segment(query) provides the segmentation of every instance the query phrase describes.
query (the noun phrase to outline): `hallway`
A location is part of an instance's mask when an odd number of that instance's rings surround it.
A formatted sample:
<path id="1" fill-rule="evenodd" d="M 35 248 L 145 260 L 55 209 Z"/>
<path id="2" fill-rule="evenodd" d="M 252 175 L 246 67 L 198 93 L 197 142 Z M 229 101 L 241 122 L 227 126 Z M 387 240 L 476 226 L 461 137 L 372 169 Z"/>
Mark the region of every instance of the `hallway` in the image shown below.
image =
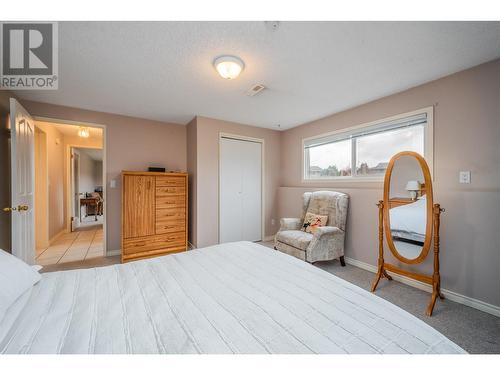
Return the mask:
<path id="1" fill-rule="evenodd" d="M 47 249 L 37 249 L 36 263 L 43 266 L 85 260 L 104 256 L 103 249 L 103 232 L 102 225 L 82 228 L 78 231 L 63 234 L 53 243 Z"/>

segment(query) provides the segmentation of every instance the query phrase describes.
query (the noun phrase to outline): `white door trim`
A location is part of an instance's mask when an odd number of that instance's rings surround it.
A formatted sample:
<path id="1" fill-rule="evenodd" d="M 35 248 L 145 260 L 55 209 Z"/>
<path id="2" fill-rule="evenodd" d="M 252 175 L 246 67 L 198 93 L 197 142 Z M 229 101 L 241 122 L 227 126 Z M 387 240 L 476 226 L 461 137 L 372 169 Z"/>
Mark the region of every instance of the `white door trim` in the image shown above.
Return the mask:
<path id="1" fill-rule="evenodd" d="M 106 207 L 108 203 L 107 198 L 107 125 L 103 124 L 68 120 L 39 116 L 33 116 L 33 120 L 52 123 L 56 123 L 69 125 L 90 127 L 102 129 L 102 134 L 103 166 L 102 170 L 103 178 L 103 197 L 104 201 L 103 212 L 104 217 L 103 228 L 103 248 L 105 256 L 109 256 L 107 248 L 107 209 Z M 88 147 L 77 145 L 69 145 L 65 151 L 66 169 L 65 167 L 66 179 L 65 183 L 67 187 L 69 187 L 71 177 L 70 174 L 70 166 L 68 162 L 68 156 L 70 153 L 70 147 L 89 148 L 96 148 L 94 147 Z M 72 199 L 68 193 L 66 199 L 66 203 L 67 207 L 66 212 L 66 217 L 71 216 L 71 202 L 67 199 Z M 71 231 L 71 222 L 66 222 L 66 231 Z"/>
<path id="2" fill-rule="evenodd" d="M 80 151 L 73 149 L 77 147 L 68 144 L 69 150 L 69 155 L 67 150 L 64 150 L 65 164 L 69 166 L 67 170 L 69 174 L 69 185 L 66 186 L 66 193 L 70 195 L 67 199 L 66 228 L 66 232 L 72 232 L 76 228 L 80 227 L 81 207 L 74 207 L 76 200 L 75 181 L 78 180 L 78 189 L 79 191 L 80 168 Z M 76 212 L 78 208 L 78 221 L 75 226 L 75 224 L 73 219 Z M 77 166 L 78 178 L 76 179 L 74 175 L 75 173 L 75 166 Z M 77 155 L 78 162 L 76 163 L 75 155 Z"/>
<path id="3" fill-rule="evenodd" d="M 47 135 L 45 131 L 36 125 L 35 121 L 35 142 L 37 142 L 37 138 L 36 133 L 38 130 L 39 134 L 43 134 L 44 150 L 45 151 L 43 155 L 35 155 L 35 166 L 37 166 L 37 157 L 40 156 L 43 158 L 43 162 L 45 167 L 45 172 L 42 179 L 42 183 L 44 186 L 45 192 L 45 196 L 43 199 L 47 202 L 47 206 L 44 214 L 45 220 L 43 238 L 43 247 L 49 247 L 51 242 L 49 230 L 49 211 L 48 207 L 49 197 L 49 171 L 48 148 Z M 37 173 L 35 170 L 35 209 L 36 207 L 37 194 L 36 181 L 36 177 Z M 39 238 L 36 229 L 35 231 L 35 244 Z M 35 211 L 35 224 L 37 215 L 36 210 Z"/>
<path id="4" fill-rule="evenodd" d="M 217 242 L 220 243 L 220 206 L 221 194 L 220 187 L 221 165 L 221 142 L 223 138 L 260 143 L 261 145 L 261 242 L 265 237 L 265 164 L 265 140 L 262 138 L 257 138 L 234 134 L 232 133 L 219 132 L 218 149 L 218 169 L 217 188 L 218 192 L 217 211 L 218 216 L 217 221 L 218 228 L 217 233 L 218 238 Z"/>

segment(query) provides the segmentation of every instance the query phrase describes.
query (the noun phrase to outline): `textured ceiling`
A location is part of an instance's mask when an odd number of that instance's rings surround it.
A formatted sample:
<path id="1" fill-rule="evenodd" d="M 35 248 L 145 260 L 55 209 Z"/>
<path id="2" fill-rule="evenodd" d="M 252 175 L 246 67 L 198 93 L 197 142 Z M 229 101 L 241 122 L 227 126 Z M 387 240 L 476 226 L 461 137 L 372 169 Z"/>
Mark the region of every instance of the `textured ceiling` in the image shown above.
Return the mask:
<path id="1" fill-rule="evenodd" d="M 59 91 L 20 91 L 15 94 L 25 99 L 169 122 L 186 123 L 196 115 L 216 118 L 264 127 L 286 129 L 441 77 L 500 57 L 500 22 L 281 22 L 277 31 L 273 31 L 263 22 L 64 22 L 59 24 Z M 238 80 L 225 81 L 217 75 L 212 65 L 213 59 L 222 54 L 238 55 L 247 66 Z M 254 97 L 247 97 L 244 92 L 257 83 L 263 83 L 268 89 Z"/>

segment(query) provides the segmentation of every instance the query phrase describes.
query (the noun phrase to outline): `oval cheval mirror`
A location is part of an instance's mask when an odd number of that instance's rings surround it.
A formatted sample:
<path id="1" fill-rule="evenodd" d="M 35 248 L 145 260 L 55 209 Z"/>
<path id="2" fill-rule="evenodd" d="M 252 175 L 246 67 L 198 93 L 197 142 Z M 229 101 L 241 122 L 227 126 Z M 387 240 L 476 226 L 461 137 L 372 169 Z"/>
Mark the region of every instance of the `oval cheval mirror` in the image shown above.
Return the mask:
<path id="1" fill-rule="evenodd" d="M 439 237 L 440 215 L 443 210 L 439 204 L 435 204 L 433 198 L 432 180 L 428 165 L 423 157 L 416 152 L 404 151 L 393 156 L 388 165 L 384 180 L 384 191 L 383 200 L 378 202 L 379 212 L 379 247 L 378 270 L 376 277 L 372 285 L 372 293 L 376 288 L 381 278 L 392 279 L 387 271 L 411 278 L 432 285 L 432 296 L 426 312 L 428 316 L 431 316 L 437 298 L 443 298 L 440 289 L 439 258 Z M 415 265 L 423 262 L 429 254 L 432 244 L 434 257 L 434 271 L 431 276 L 402 269 L 384 261 L 384 231 L 386 241 L 390 251 L 395 258 L 404 264 Z"/>

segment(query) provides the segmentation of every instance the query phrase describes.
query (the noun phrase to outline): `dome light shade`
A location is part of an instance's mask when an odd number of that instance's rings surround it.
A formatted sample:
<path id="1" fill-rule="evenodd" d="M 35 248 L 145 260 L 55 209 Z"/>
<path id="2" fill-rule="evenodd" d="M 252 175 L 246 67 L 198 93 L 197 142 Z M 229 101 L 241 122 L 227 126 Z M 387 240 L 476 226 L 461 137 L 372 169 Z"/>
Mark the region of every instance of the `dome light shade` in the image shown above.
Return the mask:
<path id="1" fill-rule="evenodd" d="M 244 68 L 244 62 L 240 58 L 233 56 L 220 56 L 214 60 L 213 64 L 215 68 L 221 77 L 225 79 L 234 79 L 238 77 Z"/>
<path id="2" fill-rule="evenodd" d="M 78 130 L 78 136 L 84 138 L 88 138 L 90 136 L 90 132 L 88 127 L 86 127 L 80 126 Z"/>

